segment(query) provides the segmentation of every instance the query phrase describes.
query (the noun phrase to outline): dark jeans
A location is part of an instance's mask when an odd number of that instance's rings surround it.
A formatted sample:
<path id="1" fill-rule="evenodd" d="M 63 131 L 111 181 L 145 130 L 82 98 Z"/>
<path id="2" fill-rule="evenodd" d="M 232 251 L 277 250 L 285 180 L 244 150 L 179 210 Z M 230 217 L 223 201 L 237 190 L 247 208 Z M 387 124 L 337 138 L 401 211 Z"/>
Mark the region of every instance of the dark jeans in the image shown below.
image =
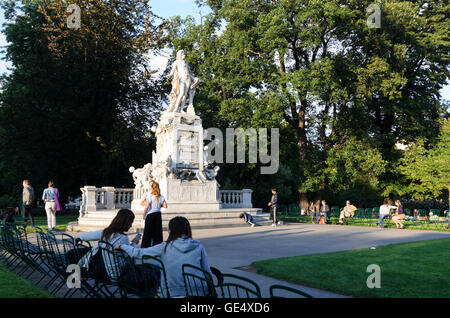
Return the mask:
<path id="1" fill-rule="evenodd" d="M 145 248 L 153 246 L 159 244 L 163 242 L 162 219 L 161 212 L 154 212 L 147 215 L 145 220 L 145 224 L 143 236 L 141 246 L 141 248 Z"/>
<path id="2" fill-rule="evenodd" d="M 321 212 L 314 212 L 316 213 L 312 214 L 312 220 L 314 220 L 314 216 L 316 216 L 316 220 L 318 224 L 319 223 L 321 215 Z M 327 214 L 326 212 L 322 212 L 323 214 L 325 224 L 326 222 L 327 224 Z"/>
<path id="3" fill-rule="evenodd" d="M 29 217 L 31 226 L 34 227 L 35 227 L 34 222 L 34 218 L 32 212 L 32 206 L 31 204 L 29 205 L 24 204 L 25 217 Z"/>

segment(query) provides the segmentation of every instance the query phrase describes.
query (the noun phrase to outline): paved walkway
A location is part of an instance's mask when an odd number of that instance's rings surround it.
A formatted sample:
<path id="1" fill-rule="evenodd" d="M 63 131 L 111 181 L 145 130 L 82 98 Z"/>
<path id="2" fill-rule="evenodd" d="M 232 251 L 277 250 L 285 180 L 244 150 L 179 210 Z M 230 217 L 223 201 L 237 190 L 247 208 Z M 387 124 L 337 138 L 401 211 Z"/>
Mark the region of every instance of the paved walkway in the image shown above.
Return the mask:
<path id="1" fill-rule="evenodd" d="M 268 297 L 270 284 L 281 284 L 294 287 L 304 291 L 315 297 L 344 297 L 329 292 L 302 286 L 293 285 L 251 272 L 245 272 L 235 268 L 249 266 L 253 261 L 310 254 L 325 253 L 363 248 L 369 248 L 374 246 L 442 238 L 450 238 L 450 233 L 412 230 L 383 229 L 366 227 L 331 225 L 299 224 L 286 224 L 274 228 L 270 226 L 201 230 L 193 230 L 194 239 L 199 239 L 205 247 L 210 265 L 218 268 L 223 272 L 246 276 L 258 283 L 260 287 L 264 297 Z"/>
<path id="2" fill-rule="evenodd" d="M 193 229 L 193 239 L 199 239 L 205 247 L 210 266 L 214 266 L 225 273 L 232 273 L 252 279 L 260 286 L 263 297 L 269 297 L 269 287 L 274 284 L 280 284 L 290 286 L 305 291 L 314 297 L 325 298 L 336 298 L 345 296 L 304 286 L 294 285 L 257 274 L 248 270 L 249 265 L 255 261 L 283 257 L 332 252 L 363 248 L 369 248 L 375 246 L 442 238 L 450 238 L 450 233 L 429 231 L 409 230 L 383 229 L 367 227 L 306 224 L 287 224 L 276 227 L 267 226 L 206 229 Z M 81 234 L 80 232 L 67 232 L 75 237 Z M 164 240 L 166 240 L 168 233 L 164 231 Z"/>

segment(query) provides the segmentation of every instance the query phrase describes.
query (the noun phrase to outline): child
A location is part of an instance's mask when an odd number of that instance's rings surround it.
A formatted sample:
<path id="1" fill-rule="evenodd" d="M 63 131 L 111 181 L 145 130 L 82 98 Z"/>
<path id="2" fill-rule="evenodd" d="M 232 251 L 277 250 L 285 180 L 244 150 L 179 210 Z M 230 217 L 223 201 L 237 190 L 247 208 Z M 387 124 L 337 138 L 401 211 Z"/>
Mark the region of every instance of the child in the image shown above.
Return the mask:
<path id="1" fill-rule="evenodd" d="M 240 216 L 241 219 L 245 219 L 243 220 L 250 225 L 252 226 L 250 227 L 254 227 L 255 225 L 253 221 L 253 217 L 249 214 L 245 212 L 243 213 L 241 213 Z"/>

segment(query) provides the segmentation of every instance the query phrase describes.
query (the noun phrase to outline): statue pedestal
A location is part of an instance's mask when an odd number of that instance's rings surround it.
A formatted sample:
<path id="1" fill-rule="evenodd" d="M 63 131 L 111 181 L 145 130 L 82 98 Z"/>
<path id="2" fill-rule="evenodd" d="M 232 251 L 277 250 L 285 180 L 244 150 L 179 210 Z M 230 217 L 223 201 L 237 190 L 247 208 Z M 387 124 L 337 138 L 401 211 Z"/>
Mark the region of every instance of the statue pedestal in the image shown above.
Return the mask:
<path id="1" fill-rule="evenodd" d="M 216 180 L 208 180 L 203 183 L 196 180 L 189 181 L 185 181 L 178 179 L 173 179 L 167 178 L 159 181 L 161 182 L 159 183 L 162 195 L 164 195 L 168 206 L 167 211 L 169 212 L 186 211 L 216 211 L 220 210 L 219 192 L 218 184 Z"/>

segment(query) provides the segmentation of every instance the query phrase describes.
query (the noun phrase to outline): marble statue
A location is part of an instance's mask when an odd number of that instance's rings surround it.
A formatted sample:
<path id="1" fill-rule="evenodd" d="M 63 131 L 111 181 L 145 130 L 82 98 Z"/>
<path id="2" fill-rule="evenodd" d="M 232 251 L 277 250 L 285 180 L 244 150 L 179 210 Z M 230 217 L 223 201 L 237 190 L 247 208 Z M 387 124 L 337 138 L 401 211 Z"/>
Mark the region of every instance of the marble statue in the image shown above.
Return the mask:
<path id="1" fill-rule="evenodd" d="M 136 188 L 144 188 L 148 183 L 151 179 L 152 165 L 151 163 L 147 163 L 147 164 L 142 167 L 144 168 L 139 168 L 137 169 L 133 167 L 133 166 L 129 168 L 129 172 L 133 174 L 132 175 Z"/>
<path id="2" fill-rule="evenodd" d="M 170 103 L 166 113 L 177 112 L 182 112 L 184 108 L 187 100 L 188 104 L 187 113 L 195 115 L 195 113 L 193 105 L 193 101 L 195 93 L 195 89 L 199 82 L 199 78 L 193 76 L 190 71 L 189 67 L 185 59 L 185 54 L 183 50 L 177 52 L 176 62 L 175 60 L 171 71 L 169 75 L 172 79 L 172 88 L 171 92 L 169 96 Z"/>

